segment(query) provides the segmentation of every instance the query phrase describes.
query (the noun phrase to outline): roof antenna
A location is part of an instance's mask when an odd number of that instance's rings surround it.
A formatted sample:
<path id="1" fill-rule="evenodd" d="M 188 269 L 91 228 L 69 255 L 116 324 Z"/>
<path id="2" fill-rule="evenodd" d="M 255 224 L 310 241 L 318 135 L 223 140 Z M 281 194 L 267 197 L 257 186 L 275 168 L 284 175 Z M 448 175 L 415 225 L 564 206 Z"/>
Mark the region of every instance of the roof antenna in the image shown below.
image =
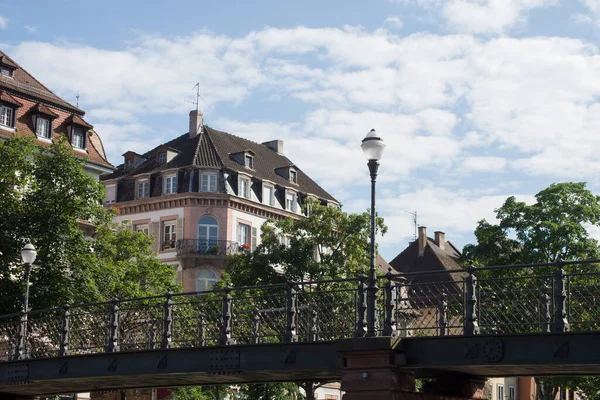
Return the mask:
<path id="1" fill-rule="evenodd" d="M 79 107 L 79 97 L 80 99 L 79 89 L 76 96 L 77 101 L 76 106 L 77 107 Z"/>
<path id="2" fill-rule="evenodd" d="M 191 89 L 196 89 L 196 101 L 190 101 L 186 100 L 186 102 L 193 104 L 196 106 L 196 111 L 199 111 L 199 99 L 205 100 L 204 99 L 200 94 L 199 87 L 199 82 Z"/>
<path id="3" fill-rule="evenodd" d="M 418 234 L 417 233 L 418 226 L 417 217 L 417 211 L 410 211 L 403 209 L 401 210 L 413 216 L 414 232 L 414 239 L 416 242 Z"/>

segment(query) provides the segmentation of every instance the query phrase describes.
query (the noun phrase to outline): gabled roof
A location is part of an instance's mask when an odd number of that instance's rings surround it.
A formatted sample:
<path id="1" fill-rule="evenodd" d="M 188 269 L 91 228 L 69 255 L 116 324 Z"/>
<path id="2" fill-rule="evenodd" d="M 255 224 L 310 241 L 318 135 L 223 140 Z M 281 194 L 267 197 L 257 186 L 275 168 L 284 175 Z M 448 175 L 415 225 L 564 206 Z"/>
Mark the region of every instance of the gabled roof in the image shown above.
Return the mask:
<path id="1" fill-rule="evenodd" d="M 74 113 L 83 116 L 85 112 L 62 99 L 47 88 L 7 55 L 0 50 L 0 59 L 2 64 L 13 67 L 14 71 L 13 76 L 9 77 L 0 74 L 0 89 L 4 89 L 33 99 L 39 101 L 50 103 Z"/>
<path id="2" fill-rule="evenodd" d="M 175 168 L 200 168 L 204 167 L 225 169 L 235 172 L 244 172 L 249 173 L 258 179 L 270 181 L 278 185 L 297 188 L 301 192 L 312 194 L 326 200 L 336 201 L 334 198 L 284 156 L 275 152 L 264 145 L 224 132 L 216 130 L 207 126 L 203 126 L 201 133 L 192 138 L 186 133 L 149 151 L 143 155 L 151 158 L 136 168 L 125 170 L 121 164 L 114 173 L 102 176 L 102 180 L 118 179 L 143 173 L 153 173 Z M 230 154 L 238 153 L 250 150 L 254 154 L 253 169 L 250 170 L 230 157 Z M 166 164 L 160 164 L 155 161 L 153 155 L 165 146 L 180 152 Z M 298 172 L 296 183 L 292 183 L 277 173 L 275 169 L 294 166 Z"/>
<path id="3" fill-rule="evenodd" d="M 85 121 L 79 116 L 75 114 L 71 114 L 65 121 L 66 124 L 72 123 L 75 124 L 91 129 L 94 127 Z"/>
<path id="4" fill-rule="evenodd" d="M 40 103 L 38 103 L 30 110 L 35 113 L 40 113 L 54 118 L 58 117 L 58 115 L 45 105 Z"/>
<path id="5" fill-rule="evenodd" d="M 7 103 L 12 104 L 21 108 L 22 104 L 8 93 L 5 91 L 0 91 L 0 101 Z"/>

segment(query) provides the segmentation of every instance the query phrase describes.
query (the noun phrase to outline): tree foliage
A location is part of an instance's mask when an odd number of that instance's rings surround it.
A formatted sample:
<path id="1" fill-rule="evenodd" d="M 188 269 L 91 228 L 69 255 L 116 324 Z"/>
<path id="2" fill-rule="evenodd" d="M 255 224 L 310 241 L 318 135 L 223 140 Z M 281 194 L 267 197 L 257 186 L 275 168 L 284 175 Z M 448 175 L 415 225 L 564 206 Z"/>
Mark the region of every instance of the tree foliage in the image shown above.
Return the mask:
<path id="1" fill-rule="evenodd" d="M 0 253 L 0 292 L 5 300 L 0 306 L 0 313 L 10 313 L 20 309 L 24 270 L 20 258 L 20 251 L 27 242 L 34 244 L 38 253 L 31 276 L 30 306 L 37 309 L 69 304 L 148 295 L 175 289 L 173 268 L 159 262 L 149 248 L 150 239 L 141 234 L 111 223 L 113 214 L 102 207 L 104 187 L 83 170 L 83 161 L 75 157 L 71 148 L 63 141 L 40 149 L 31 138 L 16 137 L 0 142 Z M 87 237 L 79 226 L 82 222 L 94 224 L 98 233 L 94 239 Z"/>
<path id="2" fill-rule="evenodd" d="M 555 183 L 536 194 L 534 204 L 529 205 L 510 196 L 496 212 L 497 225 L 484 220 L 479 222 L 475 230 L 476 244 L 466 245 L 462 253 L 466 261 L 487 266 L 555 262 L 559 257 L 567 261 L 600 258 L 600 252 L 597 241 L 589 236 L 587 227 L 600 225 L 600 197 L 595 195 L 588 190 L 585 183 Z M 553 378 L 535 378 L 538 385 L 537 399 L 554 399 L 559 387 L 582 391 L 586 398 L 597 399 L 600 388 L 600 382 L 597 377 L 557 377 Z M 522 270 L 482 272 L 478 276 L 509 274 L 525 274 L 550 275 L 549 269 Z M 540 281 L 524 279 L 520 281 L 507 281 L 512 290 L 531 289 L 523 287 L 513 287 L 519 283 L 526 286 L 528 281 L 533 285 L 538 285 Z M 509 314 L 514 313 L 515 319 L 524 307 L 512 309 L 509 304 L 504 312 Z M 573 303 L 571 307 L 571 312 L 586 308 L 586 304 Z M 586 285 L 599 285 L 591 281 L 593 277 L 583 277 Z M 588 269 L 599 267 L 590 265 Z"/>

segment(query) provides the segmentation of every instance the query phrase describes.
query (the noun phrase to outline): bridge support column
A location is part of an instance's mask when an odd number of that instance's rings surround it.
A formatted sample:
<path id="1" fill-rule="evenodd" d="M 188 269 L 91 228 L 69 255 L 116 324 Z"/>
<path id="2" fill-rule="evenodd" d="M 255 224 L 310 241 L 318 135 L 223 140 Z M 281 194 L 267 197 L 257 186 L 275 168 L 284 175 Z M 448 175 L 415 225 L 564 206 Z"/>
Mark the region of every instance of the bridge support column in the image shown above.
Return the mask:
<path id="1" fill-rule="evenodd" d="M 414 375 L 400 371 L 397 366 L 402 363 L 402 359 L 396 353 L 394 349 L 399 342 L 399 338 L 383 337 L 352 339 L 339 342 L 339 350 L 343 357 L 341 390 L 345 392 L 342 400 L 374 400 L 403 399 L 405 395 L 415 391 Z"/>

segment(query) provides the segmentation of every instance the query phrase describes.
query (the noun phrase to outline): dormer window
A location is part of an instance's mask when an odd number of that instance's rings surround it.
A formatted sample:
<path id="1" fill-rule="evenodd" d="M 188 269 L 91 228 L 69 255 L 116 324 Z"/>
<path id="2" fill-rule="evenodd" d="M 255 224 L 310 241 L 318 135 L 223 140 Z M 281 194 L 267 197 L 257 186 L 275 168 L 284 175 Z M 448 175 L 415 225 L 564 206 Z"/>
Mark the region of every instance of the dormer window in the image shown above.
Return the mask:
<path id="1" fill-rule="evenodd" d="M 291 170 L 290 168 L 289 174 L 289 178 L 290 182 L 297 183 L 297 172 L 295 170 Z"/>
<path id="2" fill-rule="evenodd" d="M 12 77 L 13 77 L 13 70 L 10 69 L 3 66 L 1 67 L 0 68 L 0 73 L 5 76 Z"/>
<path id="3" fill-rule="evenodd" d="M 14 127 L 14 121 L 15 109 L 6 105 L 0 105 L 0 125 L 6 126 L 12 128 Z"/>
<path id="4" fill-rule="evenodd" d="M 45 118 L 39 117 L 36 120 L 36 135 L 41 138 L 49 139 L 51 138 L 50 129 L 50 120 Z"/>
<path id="5" fill-rule="evenodd" d="M 85 149 L 85 136 L 84 130 L 82 127 L 78 126 L 73 126 L 72 129 L 72 134 L 71 143 L 73 147 L 73 148 L 80 149 Z"/>
<path id="6" fill-rule="evenodd" d="M 238 196 L 246 198 L 250 198 L 250 180 L 246 178 L 244 178 L 240 176 L 239 179 Z"/>
<path id="7" fill-rule="evenodd" d="M 252 169 L 253 169 L 253 157 L 250 155 L 249 154 L 245 154 L 244 159 L 244 163 L 245 167 Z"/>
<path id="8" fill-rule="evenodd" d="M 286 196 L 286 210 L 293 212 L 297 212 L 297 198 L 295 193 L 287 193 Z"/>
<path id="9" fill-rule="evenodd" d="M 177 193 L 177 175 L 169 175 L 171 176 L 166 176 L 164 182 L 165 182 L 164 187 L 164 193 L 166 194 L 170 194 Z"/>
<path id="10" fill-rule="evenodd" d="M 165 152 L 160 152 L 158 156 L 158 162 L 162 164 L 167 162 L 167 153 Z"/>
<path id="11" fill-rule="evenodd" d="M 128 158 L 130 159 L 126 159 L 125 164 L 125 168 L 128 169 L 133 168 L 134 164 L 134 162 L 132 158 Z"/>

